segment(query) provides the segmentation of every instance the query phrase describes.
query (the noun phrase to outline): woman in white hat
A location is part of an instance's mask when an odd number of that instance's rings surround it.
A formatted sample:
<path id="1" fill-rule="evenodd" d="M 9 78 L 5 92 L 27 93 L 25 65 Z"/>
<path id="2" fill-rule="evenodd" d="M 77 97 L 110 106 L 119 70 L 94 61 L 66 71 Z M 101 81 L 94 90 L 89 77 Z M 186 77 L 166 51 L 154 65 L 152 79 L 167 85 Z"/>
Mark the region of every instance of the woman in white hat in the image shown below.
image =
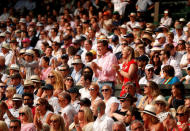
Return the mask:
<path id="1" fill-rule="evenodd" d="M 152 105 L 146 105 L 146 106 L 143 111 L 139 111 L 142 112 L 142 116 L 144 123 L 144 128 L 148 131 L 164 131 L 164 127 L 162 123 L 160 123 L 160 122 L 156 115 L 156 108 Z"/>

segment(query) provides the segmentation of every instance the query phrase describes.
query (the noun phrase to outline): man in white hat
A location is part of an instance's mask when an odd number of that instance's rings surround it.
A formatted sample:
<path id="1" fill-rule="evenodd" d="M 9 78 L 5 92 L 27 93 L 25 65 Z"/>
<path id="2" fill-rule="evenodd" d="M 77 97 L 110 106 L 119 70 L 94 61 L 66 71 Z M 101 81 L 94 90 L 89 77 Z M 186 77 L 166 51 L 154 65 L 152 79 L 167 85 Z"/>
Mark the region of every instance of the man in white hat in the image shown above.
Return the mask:
<path id="1" fill-rule="evenodd" d="M 171 16 L 170 18 L 168 14 L 169 12 L 167 8 L 165 11 L 164 9 L 164 15 L 161 19 L 160 22 L 160 26 L 166 26 L 170 27 L 172 23 L 172 19 Z"/>
<path id="2" fill-rule="evenodd" d="M 145 67 L 145 76 L 140 79 L 139 84 L 147 84 L 148 81 L 153 81 L 157 83 L 158 85 L 160 83 L 162 79 L 154 73 L 154 66 L 151 64 L 147 64 Z"/>
<path id="3" fill-rule="evenodd" d="M 166 35 L 165 37 L 164 33 L 159 33 L 156 37 L 157 40 L 159 44 L 160 45 L 164 48 L 167 43 L 166 42 Z"/>
<path id="4" fill-rule="evenodd" d="M 160 95 L 158 95 L 154 101 L 154 105 L 156 108 L 156 112 L 157 116 L 159 116 L 164 112 L 166 112 L 166 107 L 168 106 L 168 102 L 166 100 L 164 96 Z"/>
<path id="5" fill-rule="evenodd" d="M 72 77 L 76 83 L 80 80 L 82 73 L 82 69 L 84 65 L 81 59 L 74 59 L 72 63 L 72 64 L 74 67 L 74 68 L 71 74 Z"/>
<path id="6" fill-rule="evenodd" d="M 5 65 L 8 66 L 9 65 L 13 54 L 12 53 L 10 50 L 10 45 L 8 43 L 4 42 L 3 42 L 2 46 L 0 47 L 2 47 L 1 51 L 0 56 L 4 56 L 5 58 Z"/>
<path id="7" fill-rule="evenodd" d="M 133 27 L 136 25 L 139 25 L 139 22 L 136 21 L 136 13 L 132 12 L 131 12 L 129 16 L 130 19 L 131 20 L 127 22 L 128 31 L 131 32 L 133 31 Z"/>

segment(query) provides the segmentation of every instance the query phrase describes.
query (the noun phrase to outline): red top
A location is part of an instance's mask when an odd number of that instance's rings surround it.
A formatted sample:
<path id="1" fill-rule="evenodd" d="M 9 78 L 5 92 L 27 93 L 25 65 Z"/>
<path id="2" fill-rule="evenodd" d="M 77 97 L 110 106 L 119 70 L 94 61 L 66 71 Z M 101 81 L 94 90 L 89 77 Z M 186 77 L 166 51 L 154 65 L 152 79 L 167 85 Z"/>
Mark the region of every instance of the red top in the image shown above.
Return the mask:
<path id="1" fill-rule="evenodd" d="M 134 75 L 133 79 L 130 79 L 126 77 L 124 77 L 123 84 L 124 84 L 129 81 L 136 83 L 136 87 L 139 87 L 138 80 L 138 67 L 135 71 L 136 73 Z M 136 64 L 134 65 L 138 66 L 136 61 L 133 59 L 131 61 L 127 62 L 124 63 L 122 67 L 122 69 L 124 72 L 128 72 L 131 65 L 132 64 Z M 122 91 L 120 92 L 120 96 L 121 96 L 127 92 L 124 90 L 124 86 L 122 86 Z"/>

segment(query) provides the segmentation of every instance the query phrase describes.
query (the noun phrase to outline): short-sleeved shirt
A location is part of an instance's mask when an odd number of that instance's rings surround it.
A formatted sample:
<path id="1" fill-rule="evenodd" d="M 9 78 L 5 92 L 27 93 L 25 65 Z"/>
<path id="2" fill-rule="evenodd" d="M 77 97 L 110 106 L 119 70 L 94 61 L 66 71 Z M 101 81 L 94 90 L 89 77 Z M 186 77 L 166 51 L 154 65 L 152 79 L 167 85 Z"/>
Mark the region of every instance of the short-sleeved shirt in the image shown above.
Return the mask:
<path id="1" fill-rule="evenodd" d="M 138 11 L 142 12 L 146 12 L 148 7 L 149 6 L 153 4 L 154 3 L 150 0 L 138 0 L 136 4 L 137 7 L 138 5 Z"/>

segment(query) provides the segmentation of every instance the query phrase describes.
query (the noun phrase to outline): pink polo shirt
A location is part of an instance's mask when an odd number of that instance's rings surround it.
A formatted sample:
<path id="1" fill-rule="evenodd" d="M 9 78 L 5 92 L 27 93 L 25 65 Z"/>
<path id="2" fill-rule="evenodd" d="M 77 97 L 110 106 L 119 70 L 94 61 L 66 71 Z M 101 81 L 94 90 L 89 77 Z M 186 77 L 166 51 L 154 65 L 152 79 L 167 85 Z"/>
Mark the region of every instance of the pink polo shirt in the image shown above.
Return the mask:
<path id="1" fill-rule="evenodd" d="M 96 74 L 97 76 L 95 77 L 98 77 L 98 81 L 110 81 L 114 82 L 116 79 L 116 73 L 115 68 L 114 70 L 112 66 L 115 64 L 118 64 L 116 56 L 112 53 L 111 52 L 107 52 L 106 54 L 99 59 L 97 65 L 98 63 L 98 66 L 102 67 L 102 71 L 98 70 L 97 71 L 98 74 Z"/>

